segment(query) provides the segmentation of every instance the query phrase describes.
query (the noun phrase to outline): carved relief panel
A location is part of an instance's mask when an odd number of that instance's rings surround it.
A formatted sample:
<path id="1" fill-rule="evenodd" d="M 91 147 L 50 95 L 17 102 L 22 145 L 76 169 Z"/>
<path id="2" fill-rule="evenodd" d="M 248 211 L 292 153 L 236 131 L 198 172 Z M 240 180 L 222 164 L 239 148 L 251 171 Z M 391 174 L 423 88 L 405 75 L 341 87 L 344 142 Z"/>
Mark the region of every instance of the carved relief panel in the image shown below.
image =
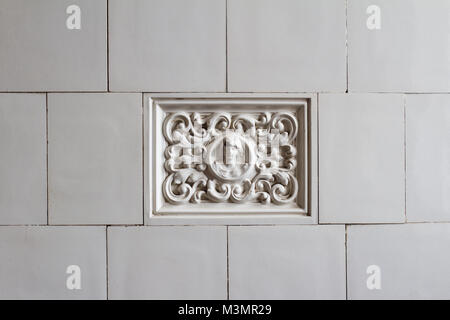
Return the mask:
<path id="1" fill-rule="evenodd" d="M 167 96 L 149 99 L 149 191 L 151 216 L 164 216 L 197 215 L 223 218 L 227 216 L 288 215 L 299 217 L 311 217 L 311 127 L 311 98 L 245 98 L 237 97 L 184 98 Z"/>

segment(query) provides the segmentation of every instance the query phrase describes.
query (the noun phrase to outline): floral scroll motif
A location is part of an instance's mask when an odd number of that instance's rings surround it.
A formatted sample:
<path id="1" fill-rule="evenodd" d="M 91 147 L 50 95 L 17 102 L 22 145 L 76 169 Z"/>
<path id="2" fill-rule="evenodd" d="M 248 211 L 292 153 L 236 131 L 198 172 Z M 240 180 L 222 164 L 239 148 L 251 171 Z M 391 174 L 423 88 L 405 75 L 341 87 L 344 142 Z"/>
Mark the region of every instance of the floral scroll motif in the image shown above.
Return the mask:
<path id="1" fill-rule="evenodd" d="M 295 202 L 299 188 L 296 176 L 296 142 L 298 130 L 298 123 L 294 113 L 288 112 L 254 112 L 245 114 L 228 112 L 175 112 L 167 113 L 163 126 L 163 132 L 166 142 L 164 167 L 167 175 L 163 183 L 163 195 L 168 203 L 175 204 L 211 202 L 222 203 L 243 203 L 256 202 L 280 205 Z"/>

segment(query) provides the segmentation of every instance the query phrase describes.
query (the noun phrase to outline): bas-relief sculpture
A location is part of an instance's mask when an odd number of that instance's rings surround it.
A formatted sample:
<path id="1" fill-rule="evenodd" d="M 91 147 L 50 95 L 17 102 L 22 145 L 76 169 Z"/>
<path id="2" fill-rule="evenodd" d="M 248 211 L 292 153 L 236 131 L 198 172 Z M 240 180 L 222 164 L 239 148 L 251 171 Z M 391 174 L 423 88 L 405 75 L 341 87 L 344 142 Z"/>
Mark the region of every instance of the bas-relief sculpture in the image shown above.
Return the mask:
<path id="1" fill-rule="evenodd" d="M 162 129 L 167 146 L 164 152 L 165 161 L 164 166 L 167 175 L 164 180 L 162 189 L 165 200 L 174 205 L 189 203 L 255 203 L 281 205 L 296 202 L 299 185 L 296 174 L 297 158 L 296 142 L 298 131 L 298 122 L 294 112 L 251 112 L 247 113 L 231 112 L 190 112 L 178 111 L 166 113 Z"/>

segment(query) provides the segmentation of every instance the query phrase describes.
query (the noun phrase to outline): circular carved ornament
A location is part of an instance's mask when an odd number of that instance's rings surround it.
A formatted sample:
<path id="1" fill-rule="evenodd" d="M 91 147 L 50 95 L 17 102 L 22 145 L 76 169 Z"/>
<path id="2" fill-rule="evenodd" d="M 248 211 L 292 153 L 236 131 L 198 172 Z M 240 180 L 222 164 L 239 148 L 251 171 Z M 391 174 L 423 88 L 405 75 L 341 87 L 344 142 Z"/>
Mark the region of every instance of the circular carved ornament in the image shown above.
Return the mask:
<path id="1" fill-rule="evenodd" d="M 251 178 L 256 174 L 255 165 L 257 159 L 255 142 L 251 138 L 235 132 L 227 131 L 227 132 L 217 137 L 207 146 L 206 157 L 206 161 L 209 171 L 218 179 L 225 182 L 230 182 L 241 181 L 247 178 Z"/>

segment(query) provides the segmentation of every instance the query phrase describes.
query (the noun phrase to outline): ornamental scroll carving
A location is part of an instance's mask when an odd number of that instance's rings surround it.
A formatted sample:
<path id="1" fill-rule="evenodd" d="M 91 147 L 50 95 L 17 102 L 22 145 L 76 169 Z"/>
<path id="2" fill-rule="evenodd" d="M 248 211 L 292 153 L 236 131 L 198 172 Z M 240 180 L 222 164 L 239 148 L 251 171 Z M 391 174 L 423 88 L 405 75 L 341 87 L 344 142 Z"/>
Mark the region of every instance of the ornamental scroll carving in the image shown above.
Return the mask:
<path id="1" fill-rule="evenodd" d="M 166 201 L 172 204 L 199 203 L 256 203 L 281 205 L 295 202 L 299 188 L 296 173 L 296 142 L 298 130 L 298 122 L 294 112 L 252 112 L 248 113 L 226 112 L 188 112 L 180 111 L 166 113 L 162 129 L 167 145 L 164 152 L 165 159 L 164 166 L 166 174 L 163 184 L 163 194 Z"/>

